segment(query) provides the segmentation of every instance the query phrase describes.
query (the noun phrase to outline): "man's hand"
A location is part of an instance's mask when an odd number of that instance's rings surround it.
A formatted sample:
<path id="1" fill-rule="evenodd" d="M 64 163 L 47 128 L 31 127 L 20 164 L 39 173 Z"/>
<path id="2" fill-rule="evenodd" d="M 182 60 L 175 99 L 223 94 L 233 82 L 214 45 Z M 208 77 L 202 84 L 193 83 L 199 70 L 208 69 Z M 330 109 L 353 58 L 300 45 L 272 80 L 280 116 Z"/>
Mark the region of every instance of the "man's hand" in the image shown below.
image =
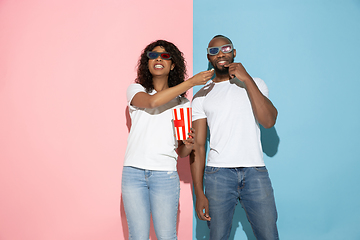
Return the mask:
<path id="1" fill-rule="evenodd" d="M 211 219 L 211 217 L 209 215 L 209 207 L 208 200 L 204 194 L 201 195 L 196 197 L 196 211 L 197 215 L 200 220 L 210 221 Z M 205 213 L 204 211 L 205 209 Z"/>
<path id="2" fill-rule="evenodd" d="M 265 128 L 271 128 L 275 124 L 277 116 L 277 111 L 270 100 L 265 96 L 261 92 L 252 78 L 247 72 L 241 63 L 231 63 L 223 66 L 229 67 L 229 74 L 231 78 L 236 77 L 246 85 L 246 91 L 247 91 L 256 120 Z"/>
<path id="3" fill-rule="evenodd" d="M 244 81 L 243 82 L 249 79 L 252 79 L 250 75 L 247 72 L 241 63 L 231 63 L 223 66 L 229 68 L 229 74 L 231 78 L 237 77 L 240 81 Z"/>

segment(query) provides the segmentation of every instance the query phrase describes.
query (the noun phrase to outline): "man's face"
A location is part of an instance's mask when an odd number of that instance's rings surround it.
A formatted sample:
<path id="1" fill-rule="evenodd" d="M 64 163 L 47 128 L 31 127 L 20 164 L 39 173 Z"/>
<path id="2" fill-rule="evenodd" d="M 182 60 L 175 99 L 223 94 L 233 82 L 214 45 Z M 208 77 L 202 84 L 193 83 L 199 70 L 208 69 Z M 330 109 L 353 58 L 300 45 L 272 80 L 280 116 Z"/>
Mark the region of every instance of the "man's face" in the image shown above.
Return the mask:
<path id="1" fill-rule="evenodd" d="M 232 52 L 228 53 L 224 53 L 220 50 L 217 55 L 207 55 L 209 61 L 213 66 L 217 74 L 223 75 L 228 74 L 228 67 L 224 67 L 224 65 L 228 64 L 233 62 L 236 55 L 236 51 L 235 48 Z M 231 43 L 225 38 L 219 37 L 211 40 L 208 47 L 219 47 Z"/>

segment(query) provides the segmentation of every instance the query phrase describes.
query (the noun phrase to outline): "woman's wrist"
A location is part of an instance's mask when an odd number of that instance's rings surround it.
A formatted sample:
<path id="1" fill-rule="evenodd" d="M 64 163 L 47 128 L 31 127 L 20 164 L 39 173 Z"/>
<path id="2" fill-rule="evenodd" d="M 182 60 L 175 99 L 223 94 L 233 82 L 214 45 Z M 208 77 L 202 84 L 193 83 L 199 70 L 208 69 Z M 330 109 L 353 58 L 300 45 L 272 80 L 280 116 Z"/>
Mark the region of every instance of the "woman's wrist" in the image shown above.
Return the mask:
<path id="1" fill-rule="evenodd" d="M 189 87 L 189 89 L 197 85 L 194 83 L 194 77 L 192 77 L 190 78 L 184 82 L 187 83 Z"/>

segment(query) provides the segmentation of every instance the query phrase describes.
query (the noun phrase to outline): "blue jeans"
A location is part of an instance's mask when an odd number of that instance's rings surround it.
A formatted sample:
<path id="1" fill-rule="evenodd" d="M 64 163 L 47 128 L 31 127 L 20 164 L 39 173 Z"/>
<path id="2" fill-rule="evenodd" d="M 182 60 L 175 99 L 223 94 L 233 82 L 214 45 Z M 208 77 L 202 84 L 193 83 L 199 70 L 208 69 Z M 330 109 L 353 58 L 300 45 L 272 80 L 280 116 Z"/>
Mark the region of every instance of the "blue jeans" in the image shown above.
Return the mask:
<path id="1" fill-rule="evenodd" d="M 210 240 L 227 240 L 230 236 L 233 215 L 237 204 L 239 200 L 246 213 L 253 230 L 255 237 L 259 240 L 272 240 L 279 239 L 276 223 L 277 219 L 277 213 L 273 191 L 268 173 L 266 167 L 227 168 L 207 167 L 205 169 L 204 180 L 205 194 L 209 201 L 209 214 L 212 220 L 208 222 L 210 230 Z"/>
<path id="2" fill-rule="evenodd" d="M 147 170 L 130 167 L 124 167 L 122 174 L 122 195 L 129 231 L 129 240 L 149 240 L 150 224 L 150 215 L 152 215 L 153 222 L 156 235 L 158 240 L 173 240 L 177 239 L 176 230 L 176 225 L 179 199 L 180 187 L 179 177 L 177 171 L 157 171 Z"/>

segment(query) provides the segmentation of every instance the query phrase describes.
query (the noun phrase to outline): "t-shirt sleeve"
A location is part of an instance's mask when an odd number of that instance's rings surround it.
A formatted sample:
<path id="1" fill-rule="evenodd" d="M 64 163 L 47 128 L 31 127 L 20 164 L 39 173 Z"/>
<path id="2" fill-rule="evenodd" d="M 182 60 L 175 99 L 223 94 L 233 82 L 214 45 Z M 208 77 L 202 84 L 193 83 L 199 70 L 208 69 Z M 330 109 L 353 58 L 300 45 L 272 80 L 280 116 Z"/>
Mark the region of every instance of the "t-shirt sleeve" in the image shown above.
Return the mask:
<path id="1" fill-rule="evenodd" d="M 253 78 L 257 86 L 261 92 L 262 94 L 268 98 L 269 98 L 269 92 L 268 88 L 266 84 L 262 79 L 258 78 Z"/>
<path id="2" fill-rule="evenodd" d="M 146 92 L 145 88 L 141 85 L 136 83 L 135 84 L 131 84 L 127 89 L 126 95 L 127 99 L 128 106 L 133 108 L 134 107 L 130 105 L 131 102 L 136 93 L 141 92 Z"/>
<path id="3" fill-rule="evenodd" d="M 192 108 L 192 121 L 197 121 L 195 120 L 206 118 L 206 115 L 204 111 L 203 106 L 204 97 L 194 97 L 191 104 Z"/>

